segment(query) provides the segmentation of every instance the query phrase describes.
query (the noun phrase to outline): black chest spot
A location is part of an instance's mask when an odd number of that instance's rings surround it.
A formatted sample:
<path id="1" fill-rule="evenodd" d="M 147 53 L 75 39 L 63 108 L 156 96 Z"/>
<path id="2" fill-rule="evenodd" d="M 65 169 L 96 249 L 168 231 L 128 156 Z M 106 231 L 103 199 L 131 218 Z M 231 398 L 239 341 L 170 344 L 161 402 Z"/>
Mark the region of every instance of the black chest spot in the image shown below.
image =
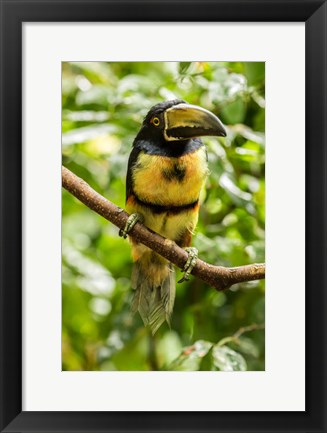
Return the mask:
<path id="1" fill-rule="evenodd" d="M 173 181 L 177 180 L 178 182 L 182 182 L 185 177 L 186 173 L 186 168 L 182 165 L 178 163 L 174 163 L 171 167 L 162 169 L 162 175 L 165 179 L 169 181 Z"/>

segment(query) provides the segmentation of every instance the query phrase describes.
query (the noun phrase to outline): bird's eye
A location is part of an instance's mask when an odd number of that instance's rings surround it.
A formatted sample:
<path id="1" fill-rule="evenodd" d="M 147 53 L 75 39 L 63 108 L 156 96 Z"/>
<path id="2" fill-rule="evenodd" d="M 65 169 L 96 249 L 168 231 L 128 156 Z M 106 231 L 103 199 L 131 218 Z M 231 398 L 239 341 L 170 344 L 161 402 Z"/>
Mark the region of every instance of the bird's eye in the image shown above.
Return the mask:
<path id="1" fill-rule="evenodd" d="M 160 125 L 160 119 L 158 117 L 154 117 L 152 120 L 153 125 L 157 127 Z"/>

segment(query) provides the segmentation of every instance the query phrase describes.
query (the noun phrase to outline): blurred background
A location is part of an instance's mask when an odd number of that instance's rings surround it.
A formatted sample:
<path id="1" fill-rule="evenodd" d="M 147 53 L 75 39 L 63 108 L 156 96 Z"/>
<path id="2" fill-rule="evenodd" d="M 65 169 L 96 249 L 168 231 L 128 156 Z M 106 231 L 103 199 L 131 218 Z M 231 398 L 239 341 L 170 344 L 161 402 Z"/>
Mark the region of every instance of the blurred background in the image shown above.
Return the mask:
<path id="1" fill-rule="evenodd" d="M 65 62 L 62 66 L 62 142 L 63 164 L 87 182 L 98 192 L 124 209 L 125 200 L 125 180 L 128 158 L 133 141 L 148 110 L 157 103 L 167 99 L 181 98 L 190 103 L 199 105 L 217 114 L 227 128 L 227 138 L 203 137 L 208 150 L 210 174 L 203 195 L 199 221 L 193 241 L 201 259 L 216 265 L 235 266 L 264 261 L 265 195 L 264 159 L 265 103 L 265 67 L 263 62 L 169 62 L 144 63 Z M 181 371 L 208 370 L 265 370 L 264 343 L 264 281 L 256 281 L 233 286 L 229 291 L 219 292 L 193 277 L 187 282 L 178 285 L 171 330 L 165 323 L 153 338 L 144 326 L 138 314 L 132 315 L 130 311 L 132 292 L 130 281 L 132 265 L 129 243 L 118 236 L 118 229 L 86 207 L 63 189 L 62 201 L 62 370 L 177 370 Z M 182 275 L 177 270 L 177 279 Z"/>

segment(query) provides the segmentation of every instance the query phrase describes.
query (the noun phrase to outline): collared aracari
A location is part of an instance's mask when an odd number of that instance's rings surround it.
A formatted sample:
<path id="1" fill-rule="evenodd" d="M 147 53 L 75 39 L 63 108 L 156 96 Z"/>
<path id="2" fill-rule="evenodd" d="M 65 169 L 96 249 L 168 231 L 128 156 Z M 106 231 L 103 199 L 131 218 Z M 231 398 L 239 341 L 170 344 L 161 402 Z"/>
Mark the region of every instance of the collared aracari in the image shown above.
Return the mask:
<path id="1" fill-rule="evenodd" d="M 199 137 L 212 135 L 217 136 L 226 136 L 225 128 L 219 119 L 212 113 L 198 106 L 191 105 L 182 100 L 173 100 L 160 103 L 151 108 L 144 120 L 141 128 L 134 141 L 128 164 L 126 187 L 126 210 L 131 214 L 125 228 L 119 233 L 125 237 L 139 219 L 150 229 L 175 242 L 188 251 L 189 257 L 184 268 L 185 274 L 183 280 L 187 279 L 196 261 L 197 253 L 196 248 L 190 248 L 193 232 L 197 223 L 199 210 L 199 195 L 208 174 L 207 154 L 206 149 Z M 156 253 L 131 238 L 133 263 L 132 286 L 135 291 L 132 306 L 132 311 L 139 311 L 145 325 L 150 327 L 153 335 L 166 319 L 169 325 L 175 298 L 175 279 L 172 264 Z"/>

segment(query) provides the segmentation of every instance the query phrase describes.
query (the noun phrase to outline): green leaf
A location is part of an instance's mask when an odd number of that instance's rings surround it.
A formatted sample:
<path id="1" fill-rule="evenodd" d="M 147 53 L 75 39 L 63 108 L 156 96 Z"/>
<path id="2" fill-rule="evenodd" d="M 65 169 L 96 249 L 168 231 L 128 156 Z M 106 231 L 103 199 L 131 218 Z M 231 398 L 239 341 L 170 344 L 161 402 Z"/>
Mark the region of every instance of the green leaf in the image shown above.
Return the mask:
<path id="1" fill-rule="evenodd" d="M 213 363 L 216 369 L 223 371 L 246 371 L 247 367 L 246 362 L 242 355 L 226 346 L 222 346 L 216 345 L 213 349 Z"/>
<path id="2" fill-rule="evenodd" d="M 182 75 L 186 73 L 189 68 L 191 64 L 191 62 L 180 62 L 179 65 L 179 73 Z"/>
<path id="3" fill-rule="evenodd" d="M 230 196 L 230 197 L 238 203 L 241 201 L 251 201 L 252 197 L 252 194 L 242 191 L 235 183 L 230 176 L 226 173 L 224 173 L 220 178 L 220 185 Z"/>
<path id="4" fill-rule="evenodd" d="M 221 115 L 225 123 L 230 124 L 232 124 L 243 123 L 245 118 L 246 112 L 246 105 L 244 101 L 241 97 L 238 97 L 237 99 L 226 106 L 225 106 L 221 112 Z"/>
<path id="5" fill-rule="evenodd" d="M 157 343 L 156 350 L 157 355 L 160 365 L 166 365 L 173 361 L 177 357 L 178 357 L 182 349 L 182 345 L 179 337 L 176 332 L 171 331 L 165 333 L 162 337 Z"/>
<path id="6" fill-rule="evenodd" d="M 235 132 L 242 136 L 246 139 L 250 141 L 264 145 L 265 141 L 265 138 L 264 133 L 260 132 L 254 131 L 250 128 L 242 124 L 239 124 L 233 127 Z"/>
<path id="7" fill-rule="evenodd" d="M 210 371 L 214 370 L 213 365 L 212 348 L 208 351 L 208 352 L 202 359 L 200 363 L 199 370 L 200 371 Z"/>
<path id="8" fill-rule="evenodd" d="M 250 85 L 257 85 L 263 82 L 265 74 L 265 63 L 263 62 L 246 62 L 245 65 L 245 75 L 247 78 L 249 86 Z"/>
<path id="9" fill-rule="evenodd" d="M 192 345 L 184 348 L 181 354 L 169 365 L 168 370 L 179 371 L 194 371 L 199 370 L 201 361 L 207 354 L 212 347 L 212 343 L 207 341 L 202 340 L 198 340 Z"/>
<path id="10" fill-rule="evenodd" d="M 62 135 L 62 146 L 66 146 L 87 141 L 99 136 L 104 135 L 115 132 L 116 128 L 112 125 L 108 124 L 94 124 L 89 126 L 70 130 Z"/>
<path id="11" fill-rule="evenodd" d="M 238 346 L 240 351 L 246 355 L 249 355 L 255 358 L 258 358 L 259 356 L 259 352 L 258 348 L 251 338 L 241 336 L 238 340 Z"/>

